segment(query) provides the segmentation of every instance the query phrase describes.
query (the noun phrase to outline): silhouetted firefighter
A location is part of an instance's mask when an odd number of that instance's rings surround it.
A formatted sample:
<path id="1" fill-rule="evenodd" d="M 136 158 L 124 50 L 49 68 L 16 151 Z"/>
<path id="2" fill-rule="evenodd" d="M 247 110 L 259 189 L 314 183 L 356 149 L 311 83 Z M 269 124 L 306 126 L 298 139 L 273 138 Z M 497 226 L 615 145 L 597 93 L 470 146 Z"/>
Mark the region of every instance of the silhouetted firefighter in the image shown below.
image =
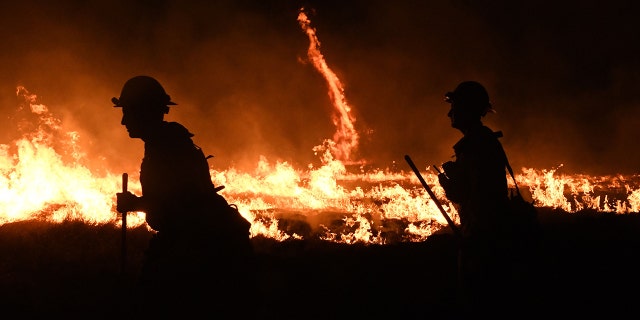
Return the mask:
<path id="1" fill-rule="evenodd" d="M 156 231 L 147 248 L 139 280 L 141 307 L 139 311 L 144 314 L 169 315 L 165 312 L 195 312 L 214 317 L 223 313 L 243 316 L 252 310 L 250 295 L 255 294 L 254 283 L 253 249 L 249 237 L 249 224 L 218 192 L 222 187 L 216 188 L 212 182 L 206 156 L 192 140 L 193 134 L 180 124 L 163 120 L 170 106 L 176 105 L 157 80 L 147 76 L 136 76 L 125 82 L 120 97 L 111 99 L 116 107 L 121 107 L 123 114 L 121 124 L 125 126 L 131 138 L 138 138 L 144 141 L 144 156 L 140 169 L 141 197 L 126 191 L 117 194 L 117 208 L 119 212 L 141 211 L 146 213 L 146 223 Z"/>
<path id="2" fill-rule="evenodd" d="M 439 183 L 445 191 L 446 196 L 455 206 L 459 214 L 461 227 L 461 237 L 459 256 L 459 277 L 462 301 L 468 312 L 486 313 L 495 315 L 501 311 L 510 310 L 517 306 L 523 306 L 527 299 L 529 287 L 524 280 L 529 279 L 529 273 L 522 273 L 528 266 L 522 258 L 528 255 L 514 227 L 513 213 L 510 208 L 509 192 L 506 173 L 506 155 L 498 138 L 502 136 L 502 132 L 494 132 L 480 121 L 489 112 L 494 112 L 487 91 L 480 83 L 473 81 L 466 81 L 459 84 L 454 91 L 445 93 L 445 100 L 451 107 L 448 113 L 452 127 L 457 129 L 464 135 L 453 147 L 456 159 L 442 164 L 442 172 L 438 174 Z"/>

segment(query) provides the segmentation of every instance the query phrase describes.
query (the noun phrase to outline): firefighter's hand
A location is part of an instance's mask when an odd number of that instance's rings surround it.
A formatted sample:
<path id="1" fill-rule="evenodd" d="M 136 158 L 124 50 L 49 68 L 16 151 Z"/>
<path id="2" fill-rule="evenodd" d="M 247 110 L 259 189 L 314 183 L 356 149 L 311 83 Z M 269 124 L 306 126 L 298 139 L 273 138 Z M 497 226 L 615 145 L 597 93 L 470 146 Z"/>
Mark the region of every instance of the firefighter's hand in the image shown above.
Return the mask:
<path id="1" fill-rule="evenodd" d="M 444 172 L 447 176 L 450 176 L 457 168 L 457 164 L 451 161 L 448 161 L 442 164 L 442 168 Z"/>
<path id="2" fill-rule="evenodd" d="M 453 188 L 452 189 L 453 182 L 447 177 L 445 173 L 442 173 L 438 175 L 438 180 L 440 185 L 444 190 L 448 198 L 449 196 L 449 194 Z"/>
<path id="3" fill-rule="evenodd" d="M 444 187 L 446 185 L 449 183 L 449 179 L 446 175 L 445 173 L 441 173 L 437 175 L 440 185 Z"/>
<path id="4" fill-rule="evenodd" d="M 450 179 L 443 173 L 438 175 L 438 177 L 440 185 L 443 189 L 445 191 L 445 195 L 449 200 L 453 202 L 457 202 L 458 199 L 456 190 L 454 182 Z"/>
<path id="5" fill-rule="evenodd" d="M 116 208 L 118 212 L 122 213 L 126 213 L 132 211 L 136 211 L 138 206 L 138 200 L 139 198 L 130 192 L 126 191 L 128 192 L 116 193 L 117 199 L 117 204 Z"/>

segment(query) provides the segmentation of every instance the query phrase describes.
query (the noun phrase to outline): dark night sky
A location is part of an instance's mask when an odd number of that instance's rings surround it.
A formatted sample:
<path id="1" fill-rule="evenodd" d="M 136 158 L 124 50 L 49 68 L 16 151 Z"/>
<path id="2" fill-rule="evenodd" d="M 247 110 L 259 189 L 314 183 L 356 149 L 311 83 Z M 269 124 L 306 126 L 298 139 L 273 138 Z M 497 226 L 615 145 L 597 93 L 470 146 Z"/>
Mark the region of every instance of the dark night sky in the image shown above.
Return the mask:
<path id="1" fill-rule="evenodd" d="M 464 80 L 477 80 L 486 85 L 497 113 L 488 115 L 484 122 L 505 134 L 503 142 L 515 168 L 551 169 L 563 164 L 563 172 L 596 174 L 639 173 L 640 157 L 636 141 L 640 136 L 640 21 L 636 1 L 339 1 L 232 0 L 220 1 L 24 1 L 0 4 L 1 61 L 4 73 L 0 74 L 0 102 L 9 122 L 0 129 L 3 144 L 16 137 L 12 119 L 16 105 L 15 87 L 22 84 L 62 119 L 66 129 L 81 132 L 81 143 L 90 157 L 116 171 L 138 169 L 143 143 L 130 140 L 120 123 L 120 110 L 111 108 L 110 97 L 119 95 L 122 84 L 133 75 L 149 74 L 161 81 L 177 105 L 166 119 L 183 123 L 195 134 L 194 141 L 215 157 L 210 163 L 219 170 L 232 166 L 251 171 L 262 154 L 271 161 L 284 160 L 302 168 L 318 160 L 311 149 L 335 132 L 330 116 L 332 109 L 324 80 L 305 59 L 308 40 L 295 19 L 301 6 L 311 9 L 309 16 L 321 43 L 325 60 L 345 85 L 346 100 L 351 104 L 362 139 L 357 156 L 382 169 L 395 161 L 403 170 L 405 153 L 424 165 L 447 161 L 460 134 L 450 127 L 442 95 Z"/>

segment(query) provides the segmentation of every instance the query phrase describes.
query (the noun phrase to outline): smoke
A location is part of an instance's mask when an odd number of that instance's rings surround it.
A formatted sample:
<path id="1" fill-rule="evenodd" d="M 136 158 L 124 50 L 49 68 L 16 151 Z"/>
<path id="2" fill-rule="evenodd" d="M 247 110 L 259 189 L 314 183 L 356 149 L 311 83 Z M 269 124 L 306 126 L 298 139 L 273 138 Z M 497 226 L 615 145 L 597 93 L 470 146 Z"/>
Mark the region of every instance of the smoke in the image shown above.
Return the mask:
<path id="1" fill-rule="evenodd" d="M 448 160 L 460 133 L 450 127 L 443 95 L 461 81 L 473 79 L 485 84 L 498 113 L 488 115 L 484 122 L 505 134 L 503 141 L 514 167 L 551 168 L 563 164 L 566 171 L 596 173 L 636 173 L 640 157 L 634 142 L 639 135 L 638 44 L 634 2 L 615 1 L 600 5 L 574 1 L 549 4 L 502 1 L 457 1 L 439 2 L 409 1 L 249 1 L 77 1 L 2 3 L 0 25 L 4 49 L 0 52 L 4 73 L 0 75 L 0 103 L 4 114 L 11 115 L 16 106 L 15 86 L 24 86 L 63 120 L 64 125 L 79 132 L 87 153 L 115 171 L 137 171 L 142 153 L 142 143 L 129 138 L 120 123 L 120 111 L 109 102 L 129 77 L 143 73 L 157 77 L 177 104 L 167 116 L 167 120 L 181 122 L 195 134 L 195 142 L 214 157 L 209 164 L 220 170 L 231 166 L 250 171 L 262 154 L 269 159 L 287 161 L 299 167 L 319 162 L 311 149 L 335 133 L 331 120 L 332 109 L 324 80 L 305 59 L 308 40 L 295 21 L 302 5 L 314 12 L 309 17 L 316 30 L 326 62 L 343 82 L 361 137 L 358 156 L 376 167 L 396 166 L 406 171 L 403 157 L 406 153 L 425 166 Z M 2 126 L 0 136 L 5 144 L 14 134 L 10 126 Z"/>

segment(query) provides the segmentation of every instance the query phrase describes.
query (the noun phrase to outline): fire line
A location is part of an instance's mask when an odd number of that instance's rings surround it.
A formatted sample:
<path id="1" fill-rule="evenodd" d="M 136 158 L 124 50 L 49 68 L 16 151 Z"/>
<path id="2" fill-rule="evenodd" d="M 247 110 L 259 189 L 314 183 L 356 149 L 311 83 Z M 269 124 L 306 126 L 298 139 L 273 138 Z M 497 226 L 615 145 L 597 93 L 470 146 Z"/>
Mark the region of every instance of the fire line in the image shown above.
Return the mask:
<path id="1" fill-rule="evenodd" d="M 262 155 L 253 172 L 243 172 L 231 167 L 224 170 L 211 169 L 212 179 L 216 185 L 226 185 L 221 193 L 238 206 L 241 213 L 252 223 L 251 234 L 279 240 L 316 238 L 321 240 L 342 243 L 370 243 L 383 244 L 395 241 L 422 241 L 448 224 L 413 173 L 385 168 L 355 170 L 347 168 L 346 164 L 353 164 L 353 153 L 358 146 L 359 138 L 342 83 L 329 67 L 320 51 L 320 42 L 305 13 L 301 10 L 297 19 L 310 41 L 308 56 L 317 70 L 325 77 L 335 114 L 332 118 L 337 130 L 332 139 L 326 139 L 324 145 L 314 147 L 313 151 L 321 151 L 322 166 L 301 170 L 285 162 L 273 162 Z M 78 133 L 65 128 L 65 124 L 46 106 L 39 103 L 36 95 L 20 85 L 15 92 L 21 101 L 15 116 L 19 137 L 8 144 L 0 144 L 0 225 L 23 220 L 38 220 L 55 223 L 71 220 L 80 220 L 89 224 L 110 224 L 121 227 L 122 223 L 115 209 L 115 194 L 120 191 L 120 173 L 109 172 L 97 174 L 84 165 L 88 159 L 78 143 L 82 137 Z M 561 209 L 568 214 L 584 210 L 622 214 L 640 212 L 640 176 L 598 176 L 561 174 L 562 165 L 552 169 L 522 168 L 516 177 L 519 186 L 525 188 L 536 206 Z M 422 168 L 424 179 L 454 222 L 459 222 L 456 210 L 446 199 L 435 175 Z M 144 213 L 136 212 L 128 215 L 126 228 L 135 228 L 144 224 Z M 140 194 L 139 178 L 131 175 L 128 187 L 132 192 Z"/>

